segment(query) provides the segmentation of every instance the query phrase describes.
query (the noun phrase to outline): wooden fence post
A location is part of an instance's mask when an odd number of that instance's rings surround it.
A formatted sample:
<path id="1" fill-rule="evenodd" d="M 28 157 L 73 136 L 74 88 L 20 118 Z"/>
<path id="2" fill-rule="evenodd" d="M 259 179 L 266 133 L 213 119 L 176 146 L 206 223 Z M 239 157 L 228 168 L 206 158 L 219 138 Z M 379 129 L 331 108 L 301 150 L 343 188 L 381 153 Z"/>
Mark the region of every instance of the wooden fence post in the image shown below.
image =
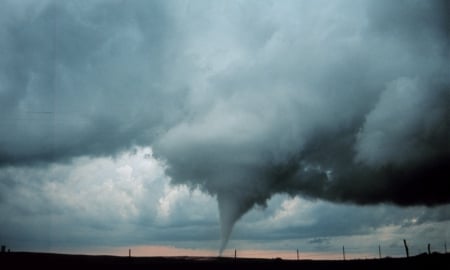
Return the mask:
<path id="1" fill-rule="evenodd" d="M 343 253 L 343 259 L 345 262 L 346 258 L 345 252 L 345 248 L 343 245 L 342 249 Z"/>

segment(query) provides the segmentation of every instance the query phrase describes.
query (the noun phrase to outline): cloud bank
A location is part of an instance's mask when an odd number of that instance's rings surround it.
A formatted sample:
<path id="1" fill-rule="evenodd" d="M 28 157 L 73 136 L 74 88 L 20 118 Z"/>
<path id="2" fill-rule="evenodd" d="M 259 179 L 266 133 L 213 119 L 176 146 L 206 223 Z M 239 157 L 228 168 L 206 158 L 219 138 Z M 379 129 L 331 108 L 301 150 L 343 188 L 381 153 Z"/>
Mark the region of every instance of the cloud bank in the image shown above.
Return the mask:
<path id="1" fill-rule="evenodd" d="M 81 155 L 112 155 L 133 145 L 151 145 L 155 155 L 165 161 L 172 183 L 198 188 L 217 197 L 222 227 L 223 250 L 235 222 L 255 205 L 264 205 L 271 196 L 278 193 L 360 204 L 392 203 L 402 205 L 436 205 L 450 202 L 449 180 L 450 150 L 449 11 L 447 1 L 349 1 L 337 3 L 326 1 L 235 1 L 231 2 L 191 1 L 180 2 L 134 1 L 125 5 L 119 1 L 61 2 L 55 1 L 29 2 L 3 1 L 1 10 L 0 51 L 0 108 L 1 114 L 0 163 L 5 167 L 65 160 Z"/>
<path id="2" fill-rule="evenodd" d="M 53 163 L 48 166 L 20 167 L 11 167 L 0 169 L 0 216 L 6 217 L 0 220 L 0 238 L 3 244 L 15 251 L 23 250 L 32 251 L 112 254 L 127 255 L 129 247 L 136 253 L 135 246 L 172 246 L 207 251 L 204 256 L 213 254 L 218 245 L 218 214 L 215 205 L 216 199 L 198 190 L 190 191 L 186 186 L 170 184 L 170 178 L 164 174 L 164 164 L 152 158 L 150 148 L 137 148 L 119 154 L 115 157 L 76 157 L 69 163 Z M 233 231 L 233 236 L 224 255 L 233 256 L 236 248 L 240 257 L 245 250 L 284 250 L 295 258 L 295 250 L 300 249 L 302 258 L 306 258 L 305 252 L 318 252 L 323 255 L 339 252 L 344 244 L 349 253 L 370 253 L 378 257 L 378 245 L 382 244 L 382 251 L 384 256 L 404 256 L 403 239 L 408 239 L 412 254 L 419 254 L 426 250 L 427 243 L 431 243 L 433 250 L 441 251 L 443 241 L 448 238 L 448 228 L 450 223 L 449 204 L 431 208 L 420 206 L 404 208 L 386 204 L 367 206 L 337 204 L 320 200 L 313 201 L 278 193 L 268 200 L 263 212 L 260 208 L 253 208 L 237 223 Z M 155 251 L 148 250 L 140 254 L 144 256 L 158 256 Z M 266 257 L 276 256 L 266 252 Z M 176 255 L 171 252 L 164 255 Z"/>

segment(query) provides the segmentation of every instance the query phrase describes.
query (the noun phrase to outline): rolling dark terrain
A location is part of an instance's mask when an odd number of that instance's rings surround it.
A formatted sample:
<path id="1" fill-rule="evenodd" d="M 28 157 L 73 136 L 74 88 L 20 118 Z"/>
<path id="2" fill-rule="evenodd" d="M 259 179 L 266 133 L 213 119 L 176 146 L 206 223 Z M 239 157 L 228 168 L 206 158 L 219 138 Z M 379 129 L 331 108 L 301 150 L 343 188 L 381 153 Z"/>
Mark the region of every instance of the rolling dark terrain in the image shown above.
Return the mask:
<path id="1" fill-rule="evenodd" d="M 61 268 L 87 268 L 128 269 L 239 269 L 342 269 L 428 269 L 433 268 L 450 269 L 450 254 L 441 254 L 435 253 L 431 255 L 424 254 L 408 258 L 395 258 L 373 259 L 339 261 L 323 260 L 302 260 L 298 261 L 292 260 L 270 259 L 257 259 L 209 257 L 132 257 L 106 256 L 72 255 L 44 253 L 16 252 L 0 254 L 0 266 L 2 269 L 23 267 L 27 269 L 31 266 L 38 269 Z"/>

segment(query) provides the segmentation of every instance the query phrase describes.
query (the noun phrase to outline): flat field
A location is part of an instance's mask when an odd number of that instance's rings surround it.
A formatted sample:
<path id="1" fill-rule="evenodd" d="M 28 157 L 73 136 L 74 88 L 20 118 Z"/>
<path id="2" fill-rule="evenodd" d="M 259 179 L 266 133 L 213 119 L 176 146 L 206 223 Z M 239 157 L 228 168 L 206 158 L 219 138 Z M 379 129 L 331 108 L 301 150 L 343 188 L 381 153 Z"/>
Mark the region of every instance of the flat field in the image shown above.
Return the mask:
<path id="1" fill-rule="evenodd" d="M 396 269 L 450 269 L 450 254 L 441 254 L 435 253 L 430 255 L 424 254 L 408 258 L 386 258 L 380 259 L 342 260 L 299 260 L 265 259 L 210 257 L 131 257 L 109 256 L 74 255 L 45 253 L 16 252 L 0 253 L 0 265 L 1 269 L 21 269 L 22 266 L 30 270 L 30 266 L 36 269 L 71 268 L 88 267 L 114 269 L 256 269 L 260 270 L 265 269 L 330 269 L 334 270 L 339 269 L 375 269 L 379 270 Z"/>

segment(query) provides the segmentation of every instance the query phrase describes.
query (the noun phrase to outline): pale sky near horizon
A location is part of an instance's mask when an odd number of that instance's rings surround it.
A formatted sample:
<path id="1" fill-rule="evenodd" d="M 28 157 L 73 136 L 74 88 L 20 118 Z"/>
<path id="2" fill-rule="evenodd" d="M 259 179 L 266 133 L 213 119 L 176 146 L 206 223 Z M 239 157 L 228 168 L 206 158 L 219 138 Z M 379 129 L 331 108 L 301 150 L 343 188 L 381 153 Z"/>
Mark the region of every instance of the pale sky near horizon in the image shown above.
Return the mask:
<path id="1" fill-rule="evenodd" d="M 449 237 L 450 219 L 450 76 L 450 5 L 448 1 L 308 0 L 217 1 L 71 0 L 0 0 L 0 244 L 15 250 L 121 254 L 131 248 L 138 254 L 216 256 L 221 248 L 228 257 L 236 249 L 244 256 L 295 258 L 295 249 L 312 258 L 334 258 L 341 255 L 343 245 L 350 257 L 377 257 L 379 245 L 383 256 L 404 256 L 403 239 L 407 239 L 412 254 L 423 253 L 430 242 L 433 251 L 443 252 Z"/>

